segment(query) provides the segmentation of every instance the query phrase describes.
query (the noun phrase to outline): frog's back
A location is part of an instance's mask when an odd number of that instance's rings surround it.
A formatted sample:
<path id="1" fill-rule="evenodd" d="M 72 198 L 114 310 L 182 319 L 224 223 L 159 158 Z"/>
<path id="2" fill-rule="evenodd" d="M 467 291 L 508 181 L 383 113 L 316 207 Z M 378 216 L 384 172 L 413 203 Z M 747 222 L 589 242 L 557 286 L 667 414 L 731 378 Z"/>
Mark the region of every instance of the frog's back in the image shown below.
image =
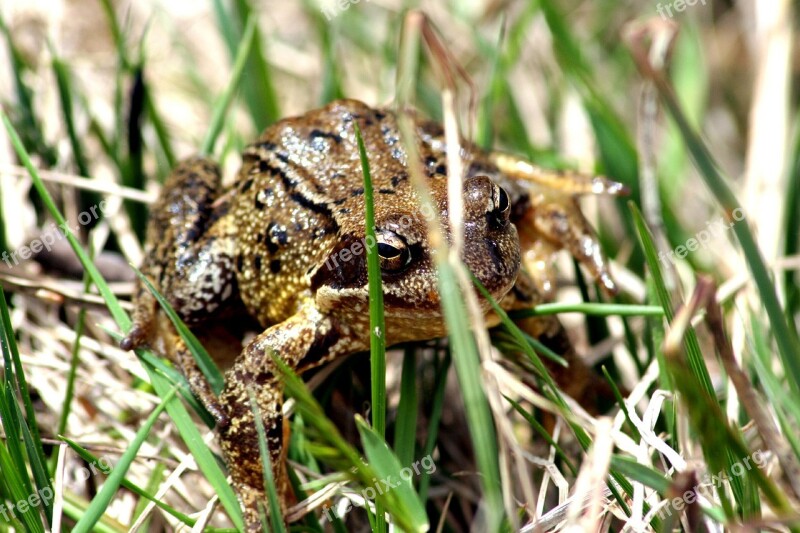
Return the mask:
<path id="1" fill-rule="evenodd" d="M 300 299 L 312 297 L 311 282 L 314 273 L 325 264 L 334 248 L 352 236 L 364 234 L 363 178 L 352 121 L 358 119 L 369 155 L 376 198 L 376 211 L 414 209 L 413 196 L 407 178 L 404 152 L 400 149 L 394 116 L 354 100 L 339 100 L 323 108 L 304 115 L 283 120 L 270 127 L 243 153 L 243 165 L 236 182 L 230 212 L 231 222 L 236 225 L 237 240 L 235 266 L 241 297 L 251 313 L 264 325 L 283 320 L 295 312 Z M 333 265 L 329 262 L 327 268 L 338 269 L 335 273 L 346 285 L 348 276 L 362 276 L 364 271 L 349 261 Z"/>

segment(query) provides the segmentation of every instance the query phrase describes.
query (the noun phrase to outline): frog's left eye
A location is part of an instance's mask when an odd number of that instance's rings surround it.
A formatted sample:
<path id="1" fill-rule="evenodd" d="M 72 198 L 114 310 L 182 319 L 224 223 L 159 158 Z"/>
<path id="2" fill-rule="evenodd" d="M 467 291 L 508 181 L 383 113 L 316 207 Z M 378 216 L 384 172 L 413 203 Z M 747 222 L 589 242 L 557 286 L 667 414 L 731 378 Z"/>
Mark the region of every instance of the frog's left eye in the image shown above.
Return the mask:
<path id="1" fill-rule="evenodd" d="M 379 256 L 381 270 L 388 272 L 398 272 L 404 269 L 411 261 L 411 257 L 409 247 L 403 238 L 394 232 L 386 230 L 379 230 L 376 236 L 377 240 L 377 248 Z"/>

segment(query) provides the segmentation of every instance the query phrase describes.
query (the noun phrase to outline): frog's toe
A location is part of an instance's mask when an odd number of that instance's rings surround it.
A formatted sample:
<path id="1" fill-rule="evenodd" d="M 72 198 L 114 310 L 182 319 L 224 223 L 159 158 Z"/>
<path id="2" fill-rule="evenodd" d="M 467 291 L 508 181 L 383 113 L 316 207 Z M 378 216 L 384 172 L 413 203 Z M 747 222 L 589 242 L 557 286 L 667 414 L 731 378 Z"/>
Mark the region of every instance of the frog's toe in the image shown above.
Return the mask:
<path id="1" fill-rule="evenodd" d="M 119 345 L 122 350 L 129 351 L 145 346 L 147 344 L 148 332 L 147 328 L 139 324 L 135 324 L 129 331 L 127 335 L 120 341 Z"/>

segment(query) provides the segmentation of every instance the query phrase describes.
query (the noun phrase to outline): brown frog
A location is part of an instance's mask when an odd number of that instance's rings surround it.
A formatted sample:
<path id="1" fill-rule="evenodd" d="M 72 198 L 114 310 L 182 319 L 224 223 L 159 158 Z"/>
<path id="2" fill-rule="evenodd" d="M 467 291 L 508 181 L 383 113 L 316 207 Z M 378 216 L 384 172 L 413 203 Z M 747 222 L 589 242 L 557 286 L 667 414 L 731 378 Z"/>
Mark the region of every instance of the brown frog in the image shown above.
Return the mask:
<path id="1" fill-rule="evenodd" d="M 140 285 L 135 295 L 134 327 L 121 345 L 127 349 L 148 345 L 169 355 L 180 366 L 196 394 L 216 418 L 222 451 L 242 503 L 248 530 L 260 531 L 258 503 L 266 504 L 257 436 L 246 387 L 254 388 L 264 421 L 276 481 L 284 502 L 290 495 L 286 474 L 281 382 L 270 354 L 275 352 L 298 373 L 369 347 L 368 301 L 363 180 L 353 123 L 360 126 L 372 169 L 377 243 L 384 294 L 387 345 L 446 335 L 425 220 L 407 172 L 407 155 L 401 143 L 394 113 L 352 100 L 340 100 L 301 116 L 285 119 L 268 128 L 243 154 L 243 164 L 233 185 L 223 188 L 218 166 L 199 157 L 179 164 L 165 184 L 159 201 L 152 207 L 143 271 L 192 329 L 216 346 L 210 351 L 235 351 L 238 355 L 226 374 L 224 391 L 216 398 L 185 346 L 149 292 Z M 544 171 L 513 157 L 483 150 L 463 141 L 462 152 L 467 167 L 464 182 L 464 263 L 506 310 L 528 308 L 548 298 L 553 290 L 552 253 L 565 247 L 610 291 L 614 286 L 594 235 L 579 209 L 575 196 L 584 193 L 618 193 L 622 186 L 604 179 Z M 445 145 L 441 125 L 416 119 L 419 148 L 432 196 L 448 238 Z M 584 400 L 594 393 L 574 373 L 590 373 L 576 358 L 557 318 L 546 317 L 522 320 L 520 326 L 570 359 L 574 367 L 564 391 Z M 240 323 L 236 317 L 252 317 L 264 330 L 243 347 L 230 330 L 210 333 L 215 325 Z M 498 322 L 485 301 L 481 302 L 490 325 Z"/>

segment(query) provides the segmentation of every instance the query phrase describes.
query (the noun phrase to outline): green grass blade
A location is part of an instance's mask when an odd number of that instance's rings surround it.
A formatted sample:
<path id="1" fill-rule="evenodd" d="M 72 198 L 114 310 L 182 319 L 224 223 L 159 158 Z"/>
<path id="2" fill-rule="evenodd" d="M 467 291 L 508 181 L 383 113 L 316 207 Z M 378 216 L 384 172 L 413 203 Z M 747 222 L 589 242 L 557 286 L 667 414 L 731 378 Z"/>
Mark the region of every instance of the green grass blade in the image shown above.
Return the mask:
<path id="1" fill-rule="evenodd" d="M 444 408 L 445 392 L 445 388 L 449 371 L 451 364 L 451 357 L 448 351 L 437 369 L 433 397 L 430 410 L 426 441 L 423 449 L 422 456 L 425 457 L 431 456 L 437 441 L 439 426 Z M 420 498 L 423 502 L 427 500 L 427 495 L 430 482 L 430 474 L 426 471 L 420 474 L 419 486 L 419 492 Z"/>
<path id="2" fill-rule="evenodd" d="M 0 111 L 1 117 L 14 147 L 23 163 L 29 171 L 35 186 L 46 206 L 59 225 L 66 228 L 65 236 L 102 296 L 105 300 L 108 308 L 121 330 L 126 331 L 130 326 L 130 321 L 127 315 L 95 266 L 84 251 L 61 215 L 43 184 L 25 149 L 5 113 Z M 242 527 L 241 511 L 238 502 L 217 463 L 211 455 L 182 405 L 171 401 L 166 408 L 178 428 L 182 437 L 189 447 L 199 466 L 219 496 L 222 503 L 237 526 Z M 145 367 L 157 392 L 162 396 L 168 393 L 169 385 L 165 378 Z"/>
<path id="3" fill-rule="evenodd" d="M 414 349 L 406 348 L 404 355 L 401 374 L 400 397 L 395 423 L 394 450 L 401 464 L 406 465 L 411 463 L 415 456 L 417 416 L 418 407 L 416 381 L 416 355 Z"/>
<path id="4" fill-rule="evenodd" d="M 663 278 L 657 252 L 652 235 L 645 221 L 638 208 L 634 203 L 630 201 L 629 206 L 632 213 L 634 222 L 652 279 L 655 285 L 656 292 L 668 323 L 672 323 L 674 316 L 674 304 Z M 690 368 L 706 392 L 711 398 L 715 398 L 715 392 L 704 360 L 699 345 L 694 329 L 690 327 L 686 332 L 684 344 Z"/>
<path id="5" fill-rule="evenodd" d="M 18 121 L 20 132 L 27 146 L 31 146 L 34 153 L 43 158 L 46 165 L 51 166 L 57 161 L 57 154 L 53 147 L 47 145 L 41 124 L 35 114 L 33 92 L 24 79 L 25 70 L 30 70 L 25 63 L 22 55 L 12 39 L 12 35 L 5 23 L 4 17 L 0 16 L 0 31 L 5 37 L 6 45 L 10 58 L 10 63 L 17 99 L 17 105 L 12 108 L 15 117 Z"/>
<path id="6" fill-rule="evenodd" d="M 191 417 L 182 404 L 177 401 L 166 402 L 166 409 L 195 460 L 198 466 L 218 496 L 223 506 L 236 527 L 243 528 L 243 521 L 240 506 L 232 488 L 228 482 L 217 461 L 202 438 Z M 145 366 L 152 384 L 160 398 L 165 398 L 174 386 L 162 375 Z"/>
<path id="7" fill-rule="evenodd" d="M 13 415 L 22 431 L 22 436 L 25 446 L 31 470 L 33 474 L 37 492 L 47 490 L 52 493 L 52 486 L 48 472 L 47 465 L 34 409 L 15 338 L 4 292 L 0 287 L 0 319 L 2 323 L 2 335 L 0 335 L 6 372 L 7 392 L 10 398 L 8 404 L 15 411 Z M 52 521 L 53 511 L 52 500 L 42 502 L 47 520 Z M 25 410 L 24 420 L 18 404 L 13 397 L 16 388 Z M 4 426 L 10 438 L 12 427 L 15 440 L 18 435 L 14 426 Z M 24 469 L 24 461 L 20 459 L 18 466 Z M 13 450 L 17 450 L 18 442 L 12 445 Z M 13 363 L 14 372 L 7 372 Z"/>
<path id="8" fill-rule="evenodd" d="M 365 245 L 367 258 L 370 317 L 370 350 L 372 417 L 372 423 L 375 430 L 381 438 L 385 438 L 386 424 L 386 394 L 385 327 L 382 282 L 375 230 L 375 219 L 373 193 L 369 161 L 358 124 L 354 122 L 356 136 L 363 175 L 365 207 Z M 385 517 L 381 503 L 377 501 L 374 530 L 380 532 L 386 531 Z"/>
<path id="9" fill-rule="evenodd" d="M 487 517 L 486 527 L 492 530 L 500 526 L 503 514 L 503 506 L 500 491 L 500 481 L 497 442 L 491 414 L 480 377 L 481 373 L 480 357 L 471 331 L 469 317 L 457 281 L 458 277 L 446 260 L 437 261 L 439 287 L 445 319 L 450 338 L 453 357 L 467 416 L 469 430 L 473 441 L 484 494 Z"/>
<path id="10" fill-rule="evenodd" d="M 17 415 L 20 421 L 20 425 L 29 463 L 34 479 L 36 487 L 36 494 L 42 494 L 47 491 L 52 493 L 53 489 L 46 461 L 43 455 L 42 448 L 42 443 L 37 434 L 36 437 L 33 436 L 31 426 L 22 417 L 18 404 L 14 401 L 13 406 L 17 411 Z M 53 511 L 53 500 L 42 499 L 41 502 L 46 517 L 49 523 L 52 523 Z"/>
<path id="11" fill-rule="evenodd" d="M 104 299 L 110 312 L 120 328 L 125 332 L 130 326 L 130 320 L 117 299 L 92 261 L 84 250 L 55 204 L 31 160 L 22 142 L 4 110 L 0 109 L 0 117 L 7 131 L 12 144 L 19 158 L 28 171 L 35 187 L 47 209 L 58 225 L 62 228 L 66 228 L 65 237 L 75 252 L 82 265 L 89 275 L 100 294 Z"/>
<path id="12" fill-rule="evenodd" d="M 577 313 L 594 316 L 664 316 L 664 310 L 661 306 L 647 305 L 619 304 L 595 303 L 574 303 L 554 302 L 548 303 L 540 304 L 529 310 L 522 310 L 509 313 L 513 318 L 522 318 L 532 316 L 539 316 L 563 313 Z"/>
<path id="13" fill-rule="evenodd" d="M 5 488 L 5 492 L 9 495 L 12 502 L 18 502 L 27 501 L 33 491 L 27 489 L 23 480 L 24 476 L 18 468 L 14 463 L 5 445 L 0 442 L 0 483 L 4 484 Z M 45 529 L 40 517 L 38 508 L 31 506 L 21 513 L 16 509 L 9 509 L 16 519 L 21 519 L 25 527 L 25 531 L 33 533 L 43 533 Z M 5 421 L 3 425 L 6 430 L 7 428 Z"/>
<path id="14" fill-rule="evenodd" d="M 677 126 L 698 169 L 701 176 L 719 204 L 727 221 L 732 227 L 741 247 L 769 319 L 789 384 L 795 392 L 800 392 L 800 342 L 795 328 L 788 323 L 779 302 L 772 279 L 747 221 L 734 218 L 736 211 L 744 212 L 741 205 L 723 176 L 707 147 L 687 119 L 668 82 L 659 74 L 652 72 L 651 77 Z"/>
<path id="15" fill-rule="evenodd" d="M 149 473 L 147 483 L 143 489 L 141 489 L 143 493 L 147 495 L 139 498 L 132 513 L 131 522 L 135 523 L 143 516 L 151 501 L 157 506 L 159 502 L 153 497 L 147 497 L 157 492 L 161 484 L 166 478 L 166 467 L 165 463 L 157 462 Z M 142 519 L 141 526 L 141 531 L 150 531 L 154 516 L 154 513 L 150 513 Z M 125 487 L 125 480 L 121 485 Z M 185 523 L 191 527 L 193 524 Z"/>
<path id="16" fill-rule="evenodd" d="M 378 476 L 377 480 L 383 487 L 384 492 L 388 483 L 390 487 L 390 494 L 396 497 L 403 509 L 404 514 L 409 518 L 410 528 L 406 531 L 416 531 L 421 532 L 428 531 L 429 527 L 427 516 L 418 496 L 414 490 L 410 480 L 411 473 L 407 479 L 401 475 L 403 471 L 412 472 L 410 467 L 403 468 L 397 457 L 393 454 L 381 436 L 366 424 L 366 422 L 358 415 L 356 421 L 367 458 Z M 380 520 L 381 516 L 376 513 L 376 519 Z M 379 486 L 374 490 L 380 490 Z"/>
<path id="17" fill-rule="evenodd" d="M 64 400 L 62 404 L 62 412 L 56 434 L 64 434 L 66 429 L 72 405 L 72 400 L 74 396 L 74 388 L 79 360 L 80 348 L 80 343 L 85 325 L 86 311 L 85 307 L 79 310 L 74 330 L 75 332 L 75 340 L 72 347 L 70 362 L 70 367 L 67 376 L 67 382 Z M 87 273 L 84 273 L 83 286 L 83 292 L 88 293 L 90 286 L 90 279 Z M 94 259 L 93 249 L 89 248 L 90 259 Z"/>
<path id="18" fill-rule="evenodd" d="M 540 437 L 548 443 L 555 451 L 556 455 L 562 459 L 574 477 L 578 472 L 576 467 L 566 454 L 558 443 L 553 439 L 548 431 L 536 420 L 532 414 L 527 411 L 517 402 L 511 398 L 504 395 L 504 397 L 521 416 L 527 421 Z"/>
<path id="19" fill-rule="evenodd" d="M 275 91 L 264 47 L 267 41 L 262 38 L 259 28 L 255 26 L 254 41 L 248 55 L 245 68 L 246 74 L 242 80 L 243 95 L 251 118 L 257 131 L 261 131 L 280 118 L 279 100 Z M 253 9 L 250 0 L 235 0 L 234 9 L 240 27 L 246 27 L 250 19 L 258 20 L 260 13 Z M 259 3 L 255 2 L 254 6 L 258 7 Z"/>
<path id="20" fill-rule="evenodd" d="M 314 430 L 313 435 L 326 444 L 326 448 L 318 448 L 319 455 L 323 455 L 326 462 L 348 477 L 356 480 L 365 487 L 372 485 L 375 479 L 379 479 L 379 474 L 373 466 L 364 462 L 356 449 L 347 442 L 302 381 L 277 355 L 272 355 L 285 387 L 286 393 L 295 399 L 296 412 L 302 416 L 307 427 Z M 402 530 L 416 531 L 417 527 L 413 517 L 409 513 L 407 502 L 402 502 L 395 491 L 376 492 L 375 501 L 380 503 L 384 509 L 394 517 L 394 524 Z"/>
<path id="21" fill-rule="evenodd" d="M 72 90 L 69 75 L 66 64 L 57 56 L 54 48 L 49 41 L 51 53 L 53 57 L 52 66 L 56 81 L 65 125 L 76 166 L 80 175 L 85 177 L 90 175 L 89 168 L 83 150 L 83 145 L 78 136 L 75 126 L 74 113 L 72 99 Z"/>
<path id="22" fill-rule="evenodd" d="M 0 415 L 2 415 L 3 427 L 7 444 L 7 451 L 10 461 L 14 466 L 15 470 L 19 473 L 19 481 L 14 483 L 19 486 L 19 492 L 31 495 L 34 491 L 32 483 L 27 474 L 28 468 L 25 458 L 25 453 L 22 440 L 20 433 L 23 422 L 12 387 L 7 382 L 2 389 L 3 396 L 0 399 Z"/>
<path id="23" fill-rule="evenodd" d="M 166 125 L 160 112 L 154 101 L 151 91 L 145 92 L 145 105 L 148 117 L 155 131 L 157 140 L 166 160 L 167 167 L 171 169 L 175 167 L 177 161 L 172 146 L 172 142 Z"/>
<path id="24" fill-rule="evenodd" d="M 256 38 L 256 17 L 251 17 L 246 24 L 242 39 L 239 44 L 234 63 L 230 81 L 222 94 L 215 103 L 209 128 L 199 152 L 202 155 L 208 155 L 212 153 L 217 139 L 222 129 L 226 114 L 235 94 L 236 89 L 244 73 L 249 54 Z"/>
<path id="25" fill-rule="evenodd" d="M 320 103 L 324 105 L 336 99 L 347 97 L 342 86 L 341 61 L 337 61 L 335 39 L 337 28 L 336 24 L 328 21 L 317 3 L 311 0 L 303 0 L 303 9 L 307 17 L 313 21 L 319 41 L 323 60 L 321 89 L 320 94 Z"/>

